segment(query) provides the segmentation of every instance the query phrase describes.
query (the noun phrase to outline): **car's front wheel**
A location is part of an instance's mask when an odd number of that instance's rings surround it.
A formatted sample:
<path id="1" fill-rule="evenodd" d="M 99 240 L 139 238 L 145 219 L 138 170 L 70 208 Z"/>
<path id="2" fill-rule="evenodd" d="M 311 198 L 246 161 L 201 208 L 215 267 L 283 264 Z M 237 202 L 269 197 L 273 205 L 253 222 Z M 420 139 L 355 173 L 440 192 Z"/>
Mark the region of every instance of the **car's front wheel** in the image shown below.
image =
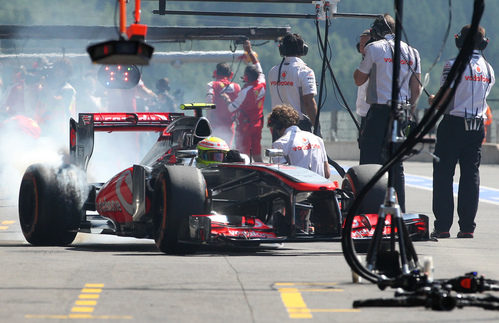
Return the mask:
<path id="1" fill-rule="evenodd" d="M 154 192 L 153 207 L 154 236 L 157 247 L 164 253 L 186 253 L 194 251 L 196 246 L 181 242 L 189 240 L 189 219 L 190 215 L 201 215 L 207 213 L 206 183 L 201 173 L 197 168 L 177 165 L 178 166 L 166 166 L 161 171 L 156 179 Z"/>

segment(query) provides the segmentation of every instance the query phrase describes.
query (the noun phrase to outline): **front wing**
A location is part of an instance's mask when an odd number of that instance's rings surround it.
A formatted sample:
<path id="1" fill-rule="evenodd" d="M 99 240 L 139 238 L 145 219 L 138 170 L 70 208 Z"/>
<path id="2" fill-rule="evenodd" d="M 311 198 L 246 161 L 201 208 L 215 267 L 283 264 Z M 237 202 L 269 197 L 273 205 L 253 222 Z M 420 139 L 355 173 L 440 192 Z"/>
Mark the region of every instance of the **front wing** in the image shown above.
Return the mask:
<path id="1" fill-rule="evenodd" d="M 207 215 L 192 215 L 189 220 L 190 238 L 195 242 L 213 244 L 228 242 L 244 244 L 245 243 L 278 243 L 286 241 L 302 241 L 327 240 L 337 240 L 339 236 L 331 235 L 328 237 L 316 235 L 312 232 L 295 232 L 289 236 L 277 235 L 278 229 L 264 223 L 259 219 L 251 217 L 229 216 L 214 214 Z M 419 240 L 422 241 L 429 239 L 429 219 L 426 215 L 420 214 L 402 214 L 404 222 L 413 241 Z M 367 214 L 355 216 L 352 231 L 352 238 L 355 240 L 368 240 L 372 237 L 377 224 L 378 214 Z M 388 215 L 385 219 L 383 234 L 387 238 L 391 233 L 391 217 Z"/>

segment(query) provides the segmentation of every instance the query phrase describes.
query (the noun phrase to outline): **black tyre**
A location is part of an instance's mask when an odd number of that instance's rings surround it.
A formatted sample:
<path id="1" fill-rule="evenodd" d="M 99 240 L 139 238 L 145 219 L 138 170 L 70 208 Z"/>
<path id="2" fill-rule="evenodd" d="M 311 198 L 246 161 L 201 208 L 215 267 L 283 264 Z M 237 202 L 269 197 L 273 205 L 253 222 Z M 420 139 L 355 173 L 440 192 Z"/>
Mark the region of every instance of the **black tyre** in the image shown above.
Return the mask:
<path id="1" fill-rule="evenodd" d="M 179 166 L 166 166 L 159 174 L 156 180 L 153 207 L 153 215 L 155 235 L 154 236 L 157 247 L 164 253 L 172 253 L 176 254 L 189 253 L 195 251 L 196 245 L 182 243 L 181 241 L 185 241 L 189 240 L 189 216 L 197 214 L 207 214 L 206 183 L 200 171 L 196 168 L 188 166 Z"/>
<path id="2" fill-rule="evenodd" d="M 342 183 L 342 189 L 352 192 L 355 198 L 358 194 L 374 175 L 381 167 L 381 165 L 373 164 L 365 164 L 351 167 L 347 172 Z M 384 201 L 387 185 L 387 176 L 383 176 L 373 187 L 367 194 L 363 200 L 359 209 L 356 213 L 361 214 L 374 214 L 379 212 L 380 207 Z"/>
<path id="3" fill-rule="evenodd" d="M 23 234 L 28 242 L 34 245 L 48 246 L 53 245 L 64 246 L 73 242 L 77 233 L 81 219 L 81 212 L 83 204 L 88 194 L 88 187 L 81 171 L 74 166 L 67 166 L 56 168 L 39 164 L 29 166 L 22 179 L 20 190 L 18 207 L 20 223 Z"/>

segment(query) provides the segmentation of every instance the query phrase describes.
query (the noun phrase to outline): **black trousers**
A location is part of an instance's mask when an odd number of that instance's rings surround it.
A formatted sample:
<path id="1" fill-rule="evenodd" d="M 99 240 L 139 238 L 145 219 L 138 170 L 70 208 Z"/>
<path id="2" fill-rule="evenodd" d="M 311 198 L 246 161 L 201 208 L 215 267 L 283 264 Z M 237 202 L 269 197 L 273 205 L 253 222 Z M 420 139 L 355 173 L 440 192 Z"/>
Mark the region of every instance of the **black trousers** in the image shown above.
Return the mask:
<path id="1" fill-rule="evenodd" d="M 453 179 L 457 162 L 460 166 L 460 174 L 458 194 L 458 205 L 457 209 L 459 220 L 460 232 L 474 232 L 476 224 L 474 223 L 479 201 L 479 186 L 480 182 L 479 171 L 481 156 L 481 148 L 484 135 L 483 125 L 478 131 L 466 131 L 464 118 L 449 115 L 445 115 L 437 130 L 437 140 L 434 154 L 440 158 L 439 162 L 433 161 L 433 212 L 435 216 L 434 228 L 440 232 L 448 232 L 452 226 L 454 210 Z"/>
<path id="2" fill-rule="evenodd" d="M 388 151 L 388 132 L 390 120 L 391 107 L 387 105 L 372 104 L 365 118 L 365 123 L 361 131 L 359 142 L 360 146 L 360 164 L 383 164 L 389 159 L 391 152 Z M 397 193 L 398 201 L 402 212 L 405 212 L 405 184 L 404 171 L 402 161 L 393 165 L 394 187 Z"/>

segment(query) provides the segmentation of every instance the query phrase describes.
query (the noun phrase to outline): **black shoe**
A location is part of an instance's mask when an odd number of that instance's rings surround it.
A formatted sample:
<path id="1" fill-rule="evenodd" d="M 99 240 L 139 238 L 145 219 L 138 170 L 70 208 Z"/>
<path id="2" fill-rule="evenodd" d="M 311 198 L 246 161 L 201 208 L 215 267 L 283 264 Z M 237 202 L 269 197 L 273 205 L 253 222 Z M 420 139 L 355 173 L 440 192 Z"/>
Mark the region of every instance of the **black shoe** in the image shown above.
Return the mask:
<path id="1" fill-rule="evenodd" d="M 450 233 L 448 232 L 442 232 L 435 230 L 430 234 L 430 238 L 437 239 L 450 238 Z"/>
<path id="2" fill-rule="evenodd" d="M 472 238 L 474 237 L 474 233 L 472 232 L 460 232 L 462 231 L 458 232 L 457 237 L 458 238 Z"/>

